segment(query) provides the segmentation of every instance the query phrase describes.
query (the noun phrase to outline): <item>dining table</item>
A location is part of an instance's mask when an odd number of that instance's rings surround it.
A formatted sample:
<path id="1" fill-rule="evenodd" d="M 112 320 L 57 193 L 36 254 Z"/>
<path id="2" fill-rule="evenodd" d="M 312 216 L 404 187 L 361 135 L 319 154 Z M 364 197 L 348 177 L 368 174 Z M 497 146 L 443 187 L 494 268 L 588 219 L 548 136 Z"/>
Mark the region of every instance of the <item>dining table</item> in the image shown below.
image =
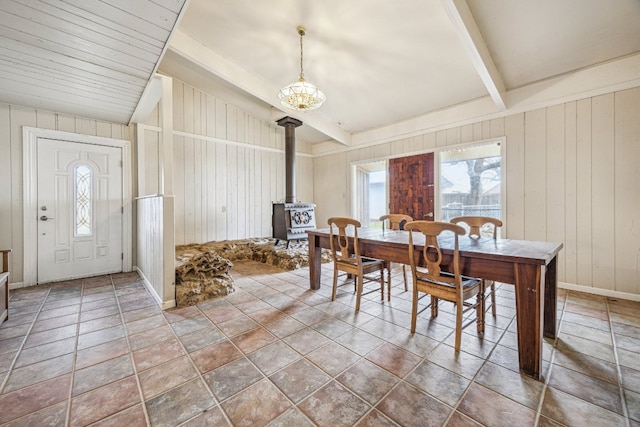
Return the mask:
<path id="1" fill-rule="evenodd" d="M 515 285 L 515 296 L 519 368 L 521 373 L 543 382 L 542 367 L 543 336 L 554 340 L 556 335 L 557 257 L 564 244 L 554 242 L 508 239 L 488 237 L 471 237 L 464 235 L 459 237 L 459 261 L 461 274 L 468 276 Z M 361 227 L 357 230 L 360 255 L 409 265 L 409 231 L 401 230 L 385 230 L 377 228 Z M 330 249 L 330 229 L 307 230 L 308 239 L 310 288 L 315 291 L 321 287 L 321 257 L 322 249 Z M 443 254 L 443 267 L 445 271 L 453 272 L 452 263 L 454 248 L 454 237 L 452 233 L 446 233 L 437 238 Z M 420 233 L 414 233 L 413 240 L 415 248 L 421 251 L 424 246 L 424 236 Z"/>

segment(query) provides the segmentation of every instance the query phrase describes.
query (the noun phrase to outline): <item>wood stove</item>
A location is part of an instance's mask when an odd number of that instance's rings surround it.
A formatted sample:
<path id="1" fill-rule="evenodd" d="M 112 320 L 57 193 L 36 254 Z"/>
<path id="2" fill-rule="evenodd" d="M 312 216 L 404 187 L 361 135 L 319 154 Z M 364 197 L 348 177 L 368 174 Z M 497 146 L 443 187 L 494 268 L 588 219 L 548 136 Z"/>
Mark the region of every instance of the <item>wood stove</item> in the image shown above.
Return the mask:
<path id="1" fill-rule="evenodd" d="M 280 240 L 287 241 L 287 248 L 291 240 L 307 240 L 307 230 L 316 228 L 314 204 L 308 203 L 273 203 L 273 210 L 272 222 L 273 230 L 273 236 L 276 240 L 276 246 Z"/>
<path id="2" fill-rule="evenodd" d="M 303 124 L 301 121 L 287 116 L 277 121 L 277 125 L 285 127 L 285 167 L 286 195 L 284 203 L 273 203 L 272 224 L 273 236 L 276 240 L 276 245 L 281 241 L 287 241 L 287 248 L 291 240 L 307 240 L 307 235 L 305 231 L 316 228 L 315 215 L 315 205 L 311 203 L 297 202 L 295 195 L 295 128 Z"/>

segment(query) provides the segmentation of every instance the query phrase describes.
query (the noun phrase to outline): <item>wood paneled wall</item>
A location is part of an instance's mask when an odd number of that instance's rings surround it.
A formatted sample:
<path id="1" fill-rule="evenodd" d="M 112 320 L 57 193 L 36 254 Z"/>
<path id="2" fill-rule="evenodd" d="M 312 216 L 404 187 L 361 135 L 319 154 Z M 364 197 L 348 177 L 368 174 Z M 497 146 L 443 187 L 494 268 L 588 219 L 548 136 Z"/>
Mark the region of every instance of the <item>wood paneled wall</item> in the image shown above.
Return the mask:
<path id="1" fill-rule="evenodd" d="M 221 100 L 174 79 L 173 91 L 174 127 L 174 172 L 176 244 L 180 244 L 271 236 L 271 224 L 272 202 L 283 201 L 285 196 L 284 143 L 284 130 L 275 123 L 251 115 Z M 313 158 L 307 153 L 311 149 L 301 141 L 297 141 L 296 170 L 296 195 L 299 200 L 313 202 Z"/>
<path id="2" fill-rule="evenodd" d="M 169 308 L 175 306 L 175 271 L 173 263 L 164 263 L 166 259 L 175 260 L 175 248 L 173 234 L 164 232 L 172 229 L 167 222 L 173 221 L 174 201 L 172 197 L 157 196 L 141 197 L 136 200 L 138 229 L 137 238 L 137 269 L 152 294 L 163 308 Z"/>
<path id="3" fill-rule="evenodd" d="M 133 127 L 71 116 L 28 108 L 4 104 L 0 104 L 0 248 L 11 248 L 11 284 L 20 284 L 23 279 L 23 172 L 23 126 L 62 131 L 125 140 L 134 141 L 134 131 Z M 124 239 L 133 239 L 130 235 Z M 134 181 L 134 195 L 136 190 Z"/>
<path id="4" fill-rule="evenodd" d="M 496 119 L 430 133 L 411 138 L 315 158 L 315 197 L 318 223 L 322 224 L 331 215 L 348 215 L 350 211 L 350 169 L 352 162 L 395 157 L 422 152 L 436 151 L 440 148 L 505 136 L 506 200 L 505 236 L 512 238 L 563 242 L 564 248 L 559 255 L 559 281 L 591 289 L 599 293 L 615 292 L 640 295 L 640 166 L 640 87 Z"/>

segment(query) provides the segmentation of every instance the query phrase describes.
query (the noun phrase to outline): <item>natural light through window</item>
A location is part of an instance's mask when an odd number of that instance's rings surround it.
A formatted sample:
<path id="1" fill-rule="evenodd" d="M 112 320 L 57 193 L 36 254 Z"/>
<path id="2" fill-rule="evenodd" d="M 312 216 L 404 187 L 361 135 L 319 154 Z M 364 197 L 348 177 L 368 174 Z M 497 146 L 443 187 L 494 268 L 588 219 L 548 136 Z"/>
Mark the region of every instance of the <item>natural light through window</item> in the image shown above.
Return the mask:
<path id="1" fill-rule="evenodd" d="M 387 197 L 386 199 L 387 186 L 386 161 L 378 161 L 369 163 L 357 165 L 355 169 L 356 175 L 356 186 L 357 202 L 355 209 L 356 216 L 364 226 L 377 227 L 382 227 L 378 218 L 386 213 Z"/>
<path id="2" fill-rule="evenodd" d="M 440 153 L 440 195 L 441 219 L 448 222 L 452 218 L 462 216 L 483 216 L 501 219 L 502 199 L 502 182 L 501 173 L 502 161 L 499 141 L 467 148 L 444 151 Z"/>
<path id="3" fill-rule="evenodd" d="M 90 167 L 86 165 L 77 165 L 75 169 L 75 236 L 88 236 L 92 234 L 92 172 Z"/>

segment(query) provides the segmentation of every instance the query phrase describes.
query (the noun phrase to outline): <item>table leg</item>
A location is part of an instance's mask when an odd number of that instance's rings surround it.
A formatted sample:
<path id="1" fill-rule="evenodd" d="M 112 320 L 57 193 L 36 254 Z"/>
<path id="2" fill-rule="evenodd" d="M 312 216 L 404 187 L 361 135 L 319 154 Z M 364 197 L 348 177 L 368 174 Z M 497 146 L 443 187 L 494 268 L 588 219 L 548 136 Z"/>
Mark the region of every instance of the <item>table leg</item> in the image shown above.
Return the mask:
<path id="1" fill-rule="evenodd" d="M 548 338 L 556 339 L 557 319 L 557 257 L 554 258 L 547 266 L 545 278 L 545 289 L 544 312 L 544 336 Z"/>
<path id="2" fill-rule="evenodd" d="M 310 237 L 308 242 L 309 256 L 309 264 L 310 286 L 310 290 L 315 290 L 320 289 L 321 265 L 321 256 L 322 250 L 319 246 L 319 237 L 315 236 Z"/>
<path id="3" fill-rule="evenodd" d="M 521 373 L 539 380 L 544 380 L 541 375 L 542 367 L 542 329 L 544 314 L 544 278 L 545 270 L 544 266 L 528 264 L 514 264 L 515 272 L 516 316 L 517 324 L 518 346 L 519 364 Z"/>

